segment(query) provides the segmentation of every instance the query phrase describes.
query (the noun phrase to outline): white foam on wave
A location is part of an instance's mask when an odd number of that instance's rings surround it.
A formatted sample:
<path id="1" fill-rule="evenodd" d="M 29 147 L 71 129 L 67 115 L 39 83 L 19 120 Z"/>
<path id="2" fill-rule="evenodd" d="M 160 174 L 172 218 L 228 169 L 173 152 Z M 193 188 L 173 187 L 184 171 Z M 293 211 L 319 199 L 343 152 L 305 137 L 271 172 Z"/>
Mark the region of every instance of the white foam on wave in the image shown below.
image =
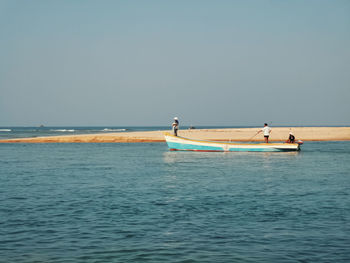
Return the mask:
<path id="1" fill-rule="evenodd" d="M 73 129 L 52 129 L 49 131 L 62 132 L 75 132 L 75 130 Z"/>
<path id="2" fill-rule="evenodd" d="M 101 130 L 105 132 L 116 131 L 114 132 L 126 131 L 126 129 L 116 129 L 104 128 L 106 129 Z"/>
<path id="3" fill-rule="evenodd" d="M 0 132 L 9 132 L 13 130 L 10 129 L 0 129 Z"/>

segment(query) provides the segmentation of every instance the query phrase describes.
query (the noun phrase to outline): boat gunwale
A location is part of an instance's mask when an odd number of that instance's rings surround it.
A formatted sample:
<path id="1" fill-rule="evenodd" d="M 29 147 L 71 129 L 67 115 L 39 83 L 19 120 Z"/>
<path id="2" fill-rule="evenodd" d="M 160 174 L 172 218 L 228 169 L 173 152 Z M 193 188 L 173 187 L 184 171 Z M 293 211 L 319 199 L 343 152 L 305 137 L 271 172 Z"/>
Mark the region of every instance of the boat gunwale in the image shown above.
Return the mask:
<path id="1" fill-rule="evenodd" d="M 164 135 L 167 136 L 184 140 L 189 141 L 203 143 L 201 142 L 216 144 L 224 144 L 237 145 L 250 146 L 248 145 L 261 146 L 273 146 L 290 145 L 295 145 L 299 146 L 299 144 L 297 143 L 248 143 L 241 143 L 222 141 L 214 141 L 204 140 L 192 139 L 184 137 L 171 135 L 171 134 L 166 132 Z"/>

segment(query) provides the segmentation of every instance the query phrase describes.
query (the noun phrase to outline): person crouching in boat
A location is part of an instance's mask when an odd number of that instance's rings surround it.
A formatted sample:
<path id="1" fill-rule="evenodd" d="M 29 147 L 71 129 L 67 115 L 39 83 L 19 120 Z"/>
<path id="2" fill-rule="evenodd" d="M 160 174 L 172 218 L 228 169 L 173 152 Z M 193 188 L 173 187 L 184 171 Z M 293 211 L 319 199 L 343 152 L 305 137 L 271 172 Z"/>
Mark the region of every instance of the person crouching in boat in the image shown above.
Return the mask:
<path id="1" fill-rule="evenodd" d="M 287 141 L 285 142 L 290 143 L 295 143 L 295 137 L 292 132 L 289 132 L 289 137 Z"/>
<path id="2" fill-rule="evenodd" d="M 177 136 L 178 128 L 179 128 L 179 124 L 178 117 L 175 117 L 174 120 L 173 124 L 172 122 L 172 127 L 174 135 Z"/>
<path id="3" fill-rule="evenodd" d="M 264 136 L 265 143 L 268 143 L 269 137 L 272 130 L 268 125 L 269 124 L 265 123 L 263 128 L 259 131 L 257 132 L 259 133 L 263 132 Z"/>

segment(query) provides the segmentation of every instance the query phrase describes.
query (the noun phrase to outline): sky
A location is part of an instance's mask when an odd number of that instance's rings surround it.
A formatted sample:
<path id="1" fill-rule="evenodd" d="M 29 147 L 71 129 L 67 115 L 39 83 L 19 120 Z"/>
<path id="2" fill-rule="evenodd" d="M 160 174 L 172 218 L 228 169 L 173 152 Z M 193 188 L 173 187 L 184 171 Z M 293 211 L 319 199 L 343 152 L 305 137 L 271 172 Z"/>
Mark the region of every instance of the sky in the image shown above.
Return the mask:
<path id="1" fill-rule="evenodd" d="M 179 117 L 181 125 L 208 126 L 260 126 L 267 122 L 272 126 L 284 125 L 295 126 L 350 125 L 350 1 L 344 0 L 284 0 L 229 0 L 209 1 L 203 0 L 149 1 L 119 0 L 108 1 L 70 0 L 0 0 L 0 126 L 147 126 L 170 125 L 175 116 Z"/>

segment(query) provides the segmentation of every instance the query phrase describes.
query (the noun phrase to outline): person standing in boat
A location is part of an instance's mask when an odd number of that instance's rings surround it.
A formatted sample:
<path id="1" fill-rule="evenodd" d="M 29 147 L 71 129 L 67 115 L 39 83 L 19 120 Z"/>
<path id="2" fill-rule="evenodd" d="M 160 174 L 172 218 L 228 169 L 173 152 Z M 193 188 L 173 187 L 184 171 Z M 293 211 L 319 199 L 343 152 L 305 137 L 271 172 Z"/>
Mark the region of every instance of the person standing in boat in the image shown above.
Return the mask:
<path id="1" fill-rule="evenodd" d="M 259 131 L 257 132 L 259 133 L 263 132 L 265 141 L 265 143 L 268 143 L 270 134 L 272 130 L 268 125 L 269 124 L 265 123 L 263 128 Z"/>
<path id="2" fill-rule="evenodd" d="M 174 121 L 172 124 L 172 128 L 175 136 L 177 136 L 177 134 L 179 126 L 179 121 L 177 116 L 176 118 L 175 116 Z"/>

